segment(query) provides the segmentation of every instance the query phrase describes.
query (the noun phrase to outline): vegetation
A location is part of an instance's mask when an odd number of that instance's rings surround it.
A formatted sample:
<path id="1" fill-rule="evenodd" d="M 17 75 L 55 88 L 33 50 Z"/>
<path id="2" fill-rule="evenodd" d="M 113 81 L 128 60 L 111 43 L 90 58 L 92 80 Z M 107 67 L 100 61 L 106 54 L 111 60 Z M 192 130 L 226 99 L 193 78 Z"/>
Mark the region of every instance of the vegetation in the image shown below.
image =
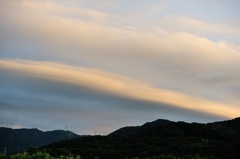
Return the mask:
<path id="1" fill-rule="evenodd" d="M 206 124 L 178 122 L 166 122 L 166 120 L 158 120 L 151 123 L 147 123 L 139 127 L 132 127 L 122 128 L 107 136 L 89 136 L 62 141 L 45 146 L 38 149 L 33 147 L 28 148 L 27 154 L 22 153 L 10 156 L 0 156 L 5 159 L 12 159 L 24 157 L 29 159 L 34 158 L 48 158 L 52 159 L 56 158 L 89 159 L 230 159 L 240 159 L 240 117 L 232 120 Z"/>
<path id="2" fill-rule="evenodd" d="M 202 156 L 208 159 L 240 159 L 240 117 L 232 120 L 206 124 L 179 122 L 169 122 L 167 123 L 160 120 L 150 123 L 145 124 L 139 127 L 132 127 L 122 128 L 107 136 L 92 136 L 53 143 L 40 149 L 43 150 L 54 156 L 61 155 L 57 153 L 58 149 L 65 149 L 75 155 L 79 154 L 85 159 L 93 159 L 97 156 L 101 159 L 121 159 L 137 157 L 141 159 L 154 158 L 153 156 L 162 157 L 169 154 L 176 158 L 197 158 L 196 154 L 199 154 L 198 158 Z"/>
<path id="3" fill-rule="evenodd" d="M 113 132 L 108 135 L 111 136 L 124 136 L 128 137 L 133 136 L 137 134 L 141 133 L 149 129 L 155 128 L 161 126 L 166 125 L 170 123 L 174 123 L 168 120 L 163 119 L 159 119 L 157 120 L 152 122 L 148 122 L 141 126 L 131 126 L 120 128 L 120 129 Z"/>
<path id="4" fill-rule="evenodd" d="M 6 156 L 2 155 L 0 155 L 0 159 L 81 159 L 81 157 L 80 155 L 74 156 L 76 157 L 69 155 L 71 156 L 65 156 L 61 155 L 58 157 L 53 157 L 49 154 L 45 152 L 38 152 L 31 154 L 29 154 L 26 152 L 22 153 L 20 153 L 13 155 Z M 132 159 L 207 159 L 206 157 L 202 157 L 197 154 L 198 155 L 185 155 L 181 157 L 177 157 L 171 154 L 167 154 L 169 155 L 162 155 L 150 157 L 141 158 L 137 157 L 131 158 Z M 100 158 L 95 156 L 94 158 L 96 159 L 100 159 Z M 211 158 L 207 158 L 210 159 L 217 159 L 213 157 Z M 124 158 L 127 159 L 129 158 Z"/>
<path id="5" fill-rule="evenodd" d="M 217 159 L 213 157 L 210 158 L 204 157 L 199 156 L 198 154 L 196 155 L 185 155 L 181 157 L 177 157 L 171 154 L 167 154 L 169 155 L 162 155 L 150 157 L 143 158 L 135 157 L 131 159 Z"/>
<path id="6" fill-rule="evenodd" d="M 69 131 L 57 130 L 44 132 L 37 129 L 18 129 L 4 128 L 0 128 L 0 145 L 1 151 L 5 146 L 7 149 L 7 154 L 12 154 L 23 151 L 27 150 L 29 146 L 41 147 L 42 146 L 47 145 L 51 143 L 56 142 L 63 140 L 75 138 L 80 137 L 80 136 Z"/>
<path id="7" fill-rule="evenodd" d="M 31 154 L 29 154 L 26 152 L 22 153 L 20 153 L 13 155 L 6 156 L 2 155 L 0 155 L 0 159 L 80 159 L 82 158 L 78 155 L 74 157 L 72 156 L 65 156 L 61 155 L 58 157 L 57 158 L 53 157 L 49 154 L 45 152 L 38 152 Z"/>

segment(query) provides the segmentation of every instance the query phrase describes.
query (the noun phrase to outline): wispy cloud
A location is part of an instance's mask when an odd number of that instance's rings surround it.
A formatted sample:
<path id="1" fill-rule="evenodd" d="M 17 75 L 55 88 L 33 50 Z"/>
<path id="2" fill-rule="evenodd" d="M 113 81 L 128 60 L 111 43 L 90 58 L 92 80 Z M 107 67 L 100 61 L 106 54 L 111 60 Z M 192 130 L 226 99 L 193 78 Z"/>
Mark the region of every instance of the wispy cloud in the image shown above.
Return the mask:
<path id="1" fill-rule="evenodd" d="M 94 114 L 98 118 L 109 116 L 108 120 L 125 115 L 127 108 L 123 108 L 119 105 L 131 105 L 128 109 L 137 109 L 136 104 L 141 108 L 138 113 L 142 115 L 142 119 L 146 119 L 159 110 L 183 117 L 187 114 L 197 114 L 215 116 L 225 118 L 230 118 L 238 116 L 239 108 L 240 82 L 240 51 L 239 40 L 240 34 L 237 21 L 238 15 L 233 13 L 238 12 L 231 2 L 225 6 L 222 2 L 215 7 L 230 10 L 220 14 L 226 18 L 222 20 L 204 4 L 196 1 L 189 3 L 185 1 L 178 3 L 163 1 L 159 3 L 152 1 L 137 3 L 133 1 L 104 1 L 104 7 L 99 7 L 100 3 L 93 1 L 39 1 L 22 0 L 18 1 L 0 1 L 0 70 L 1 96 L 0 101 L 4 116 L 9 119 L 12 111 L 22 108 L 28 113 L 32 111 L 40 116 L 36 111 L 40 110 L 45 113 L 53 109 L 59 113 L 55 115 L 55 120 L 62 120 L 59 116 L 67 110 L 65 105 L 69 105 L 73 110 L 68 112 L 77 119 L 79 109 Z M 27 122 L 32 116 L 26 119 L 22 110 L 21 114 L 15 115 L 14 120 L 20 118 Z M 189 6 L 200 6 L 199 10 L 193 11 Z M 84 113 L 80 113 L 84 119 L 91 120 Z M 49 120 L 42 123 L 46 123 L 57 123 L 52 121 L 49 114 Z M 153 110 L 147 115 L 142 113 L 148 109 Z M 127 114 L 126 119 L 136 120 Z M 65 121 L 72 120 L 71 116 L 67 116 Z M 119 114 L 110 108 L 118 109 Z M 181 110 L 187 111 L 181 115 Z M 121 125 L 120 119 L 118 124 L 111 125 Z M 214 5 L 212 1 L 209 7 Z M 107 123 L 104 127 L 108 129 Z"/>
<path id="2" fill-rule="evenodd" d="M 118 75 L 94 69 L 82 68 L 75 67 L 53 63 L 40 62 L 32 61 L 6 61 L 0 60 L 1 70 L 10 73 L 18 74 L 18 76 L 26 76 L 32 78 L 36 78 L 36 80 L 47 80 L 66 83 L 78 86 L 86 87 L 86 89 L 93 89 L 106 94 L 128 98 L 132 99 L 158 103 L 163 104 L 171 105 L 177 107 L 203 112 L 230 118 L 237 117 L 239 114 L 240 110 L 237 106 L 218 103 L 204 99 L 193 97 L 180 93 L 172 91 L 162 89 L 158 89 L 151 86 L 150 85 L 131 78 Z"/>
<path id="3" fill-rule="evenodd" d="M 5 127 L 15 129 L 27 128 L 22 125 L 14 124 L 15 125 L 2 124 L 1 123 L 0 127 Z"/>

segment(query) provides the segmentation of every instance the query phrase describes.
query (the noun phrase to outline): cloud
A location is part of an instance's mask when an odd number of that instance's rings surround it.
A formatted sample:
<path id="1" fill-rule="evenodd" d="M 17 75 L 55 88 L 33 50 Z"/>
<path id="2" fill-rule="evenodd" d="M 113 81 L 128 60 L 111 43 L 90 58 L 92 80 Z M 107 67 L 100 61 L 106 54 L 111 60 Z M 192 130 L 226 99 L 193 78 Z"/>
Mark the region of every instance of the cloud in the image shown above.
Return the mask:
<path id="1" fill-rule="evenodd" d="M 237 42 L 239 35 L 236 19 L 233 18 L 231 25 L 221 22 L 198 19 L 191 15 L 176 14 L 179 10 L 175 12 L 169 11 L 169 3 L 162 3 L 157 5 L 145 2 L 136 6 L 132 5 L 127 10 L 121 10 L 125 4 L 121 3 L 110 4 L 106 1 L 106 7 L 102 8 L 97 3 L 78 1 L 65 2 L 49 1 L 35 1 L 23 0 L 21 1 L 1 1 L 0 10 L 0 42 L 1 74 L 6 76 L 0 76 L 1 88 L 1 107 L 8 108 L 7 111 L 19 110 L 18 101 L 26 110 L 48 112 L 47 106 L 58 110 L 55 121 L 45 121 L 55 125 L 60 118 L 60 114 L 66 113 L 65 105 L 70 105 L 74 117 L 79 116 L 75 112 L 82 109 L 90 113 L 97 107 L 104 109 L 99 111 L 101 117 L 108 116 L 110 120 L 113 116 L 124 116 L 125 111 L 122 111 L 121 115 L 113 112 L 108 113 L 109 107 L 105 105 L 115 105 L 114 108 L 132 104 L 134 109 L 136 105 L 142 105 L 138 113 L 146 111 L 145 105 L 152 105 L 151 113 L 155 110 L 161 110 L 166 107 L 163 112 L 176 115 L 173 110 L 169 111 L 169 107 L 174 107 L 178 112 L 190 110 L 189 114 L 201 112 L 199 117 L 206 113 L 228 118 L 237 116 L 239 99 L 238 99 L 240 80 L 239 68 L 240 58 L 240 49 Z M 9 118 L 14 115 L 5 112 Z M 234 38 L 234 42 L 229 41 L 230 37 Z M 142 115 L 144 119 L 149 117 L 146 115 Z M 133 14 L 137 11 L 143 14 Z M 22 120 L 25 116 L 19 114 Z M 77 108 L 78 102 L 81 107 Z M 97 111 L 94 116 L 98 117 Z M 24 122 L 30 120 L 25 118 Z M 119 101 L 117 105 L 114 101 Z"/>
<path id="2" fill-rule="evenodd" d="M 217 119 L 221 119 L 230 118 L 238 116 L 239 108 L 233 105 L 228 105 L 215 102 L 190 96 L 177 92 L 156 88 L 146 83 L 127 77 L 95 69 L 79 67 L 75 67 L 58 63 L 23 60 L 0 60 L 0 71 L 2 75 L 0 79 L 1 95 L 0 102 L 1 110 L 1 124 L 13 125 L 17 123 L 30 127 L 37 127 L 44 130 L 59 129 L 63 129 L 66 124 L 76 132 L 83 134 L 94 132 L 96 129 L 99 133 L 106 134 L 124 125 L 132 125 L 141 124 L 146 121 L 153 120 L 157 118 L 165 118 L 173 120 L 181 120 L 193 121 L 192 118 L 205 122 L 213 121 Z"/>
<path id="3" fill-rule="evenodd" d="M 149 31 L 142 31 L 141 29 L 130 27 L 123 27 L 108 25 L 112 23 L 94 23 L 95 15 L 90 13 L 96 13 L 96 20 L 99 16 L 104 19 L 107 14 L 90 11 L 86 9 L 70 7 L 47 2 L 39 3 L 27 1 L 19 1 L 15 6 L 14 11 L 4 10 L 2 25 L 8 28 L 15 28 L 12 30 L 3 30 L 3 35 L 7 38 L 2 39 L 2 52 L 6 57 L 25 58 L 36 60 L 44 60 L 63 61 L 69 63 L 76 63 L 85 66 L 99 68 L 105 70 L 122 73 L 125 70 L 123 74 L 144 80 L 155 85 L 159 85 L 163 87 L 167 85 L 174 85 L 179 81 L 183 86 L 185 81 L 187 83 L 196 82 L 191 79 L 208 74 L 219 72 L 232 72 L 231 76 L 236 79 L 234 74 L 238 71 L 239 55 L 239 50 L 231 44 L 218 42 L 216 43 L 211 41 L 206 38 L 197 36 L 186 32 L 170 32 L 158 27 L 153 28 Z M 207 27 L 200 28 L 212 28 L 210 32 L 217 29 L 199 21 L 185 17 L 177 17 L 172 19 L 183 21 L 188 21 L 189 24 L 197 24 L 187 28 L 196 28 L 196 26 L 201 26 L 200 23 Z M 206 82 L 198 79 L 200 86 Z M 87 22 L 80 18 L 86 15 Z M 14 32 L 13 36 L 9 36 L 10 32 Z M 173 81 L 169 84 L 169 77 Z M 62 16 L 71 14 L 75 16 Z M 171 22 L 170 17 L 166 22 Z M 184 87 L 181 91 L 188 88 Z M 176 26 L 175 24 L 169 26 Z"/>
<path id="4" fill-rule="evenodd" d="M 189 96 L 184 94 L 162 89 L 158 89 L 153 87 L 152 86 L 140 81 L 126 77 L 94 69 L 82 68 L 69 66 L 53 63 L 30 61 L 14 61 L 0 60 L 1 70 L 11 73 L 17 74 L 19 76 L 26 76 L 37 80 L 41 80 L 54 81 L 84 87 L 88 89 L 92 89 L 106 94 L 128 98 L 138 100 L 170 105 L 182 108 L 204 112 L 231 118 L 238 116 L 239 108 L 236 106 L 224 104 L 219 103 L 199 98 Z"/>
<path id="5" fill-rule="evenodd" d="M 18 129 L 25 128 L 24 126 L 16 124 L 12 125 L 5 124 L 1 124 L 0 127 L 6 127 L 14 129 Z"/>
<path id="6" fill-rule="evenodd" d="M 111 21 L 113 19 L 105 19 L 105 17 L 110 16 L 105 13 L 102 13 L 87 9 L 67 7 L 53 3 L 36 3 L 28 1 L 24 1 L 21 3 L 17 4 L 14 12 L 3 11 L 5 15 L 3 19 L 12 19 L 11 22 L 7 22 L 2 25 L 13 25 L 18 26 L 16 29 L 22 32 L 20 35 L 24 34 L 23 38 L 27 38 L 28 41 L 37 41 L 51 50 L 50 46 L 60 46 L 58 55 L 64 54 L 60 50 L 68 51 L 71 54 L 79 56 L 86 54 L 96 55 L 97 57 L 98 54 L 111 57 L 120 54 L 134 54 L 148 56 L 163 56 L 163 51 L 166 54 L 183 52 L 188 54 L 197 54 L 192 51 L 198 50 L 204 56 L 212 56 L 214 54 L 206 55 L 206 52 L 221 52 L 218 54 L 227 54 L 227 50 L 222 51 L 216 44 L 205 38 L 196 36 L 185 31 L 190 29 L 182 30 L 182 33 L 178 33 L 165 32 L 165 34 L 157 33 L 157 37 L 155 31 L 144 32 L 136 28 L 135 30 L 113 26 L 112 26 L 107 22 L 103 24 L 101 23 L 94 23 L 95 19 L 99 19 Z M 195 27 L 211 29 L 209 32 L 217 31 L 217 28 L 208 26 L 208 24 L 204 27 L 194 20 L 187 17 L 177 17 L 175 18 L 169 18 L 163 23 L 168 24 L 173 19 L 177 20 L 175 24 L 170 26 L 176 26 L 179 22 L 177 21 L 187 21 L 192 24 L 197 24 L 195 26 L 189 25 L 188 28 L 197 28 Z M 71 16 L 66 16 L 70 14 L 74 14 Z M 204 57 L 203 61 L 208 57 Z"/>

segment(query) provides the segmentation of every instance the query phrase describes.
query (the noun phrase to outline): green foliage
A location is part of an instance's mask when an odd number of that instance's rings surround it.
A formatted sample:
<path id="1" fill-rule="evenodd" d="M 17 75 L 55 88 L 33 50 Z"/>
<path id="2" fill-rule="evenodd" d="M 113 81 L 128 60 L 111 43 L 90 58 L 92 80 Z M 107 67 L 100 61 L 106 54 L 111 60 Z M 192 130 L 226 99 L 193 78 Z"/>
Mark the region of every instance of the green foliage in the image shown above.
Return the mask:
<path id="1" fill-rule="evenodd" d="M 37 148 L 33 146 L 29 146 L 28 152 L 29 154 L 33 154 L 39 151 L 38 150 Z"/>
<path id="2" fill-rule="evenodd" d="M 0 153 L 0 159 L 5 159 L 7 157 L 5 156 L 4 155 Z"/>
<path id="3" fill-rule="evenodd" d="M 51 156 L 51 155 L 45 152 L 38 152 L 30 154 L 29 154 L 26 152 L 22 153 L 20 153 L 13 155 L 6 156 L 2 155 L 0 155 L 0 159 L 81 159 L 81 156 L 77 155 L 76 157 L 70 156 L 62 156 L 62 155 L 56 158 Z"/>
<path id="4" fill-rule="evenodd" d="M 51 149 L 46 149 L 45 151 L 50 154 L 50 155 L 54 157 L 65 156 L 72 156 L 72 152 L 71 154 L 66 148 L 53 148 Z"/>
<path id="5" fill-rule="evenodd" d="M 162 155 L 150 157 L 141 158 L 137 157 L 131 158 L 132 159 L 208 159 L 205 157 L 201 157 L 201 156 L 197 154 L 198 155 L 188 155 L 180 156 L 178 157 L 171 154 L 167 154 L 169 155 Z M 126 159 L 128 159 L 127 157 Z"/>
<path id="6" fill-rule="evenodd" d="M 115 132 L 108 136 L 90 136 L 54 143 L 43 148 L 47 152 L 53 157 L 57 157 L 67 151 L 71 154 L 76 155 L 80 154 L 83 159 L 93 159 L 97 156 L 101 159 L 122 159 L 126 158 L 139 159 L 213 159 L 224 159 L 228 158 L 235 159 L 240 159 L 240 153 L 238 150 L 240 149 L 240 131 L 239 127 L 240 123 L 240 118 L 234 120 L 209 124 L 192 123 L 163 121 L 159 120 L 152 123 L 148 123 L 138 127 L 127 127 Z M 59 149 L 64 149 L 64 151 L 59 151 Z M 67 152 L 64 156 L 69 155 Z"/>
<path id="7" fill-rule="evenodd" d="M 229 159 L 227 158 L 236 159 L 240 159 L 240 153 L 239 151 L 240 147 L 240 118 L 232 120 L 208 124 L 177 122 L 172 122 L 159 120 L 152 123 L 148 123 L 138 127 L 131 127 L 120 129 L 122 131 L 117 131 L 108 136 L 87 136 L 82 138 L 78 138 L 70 140 L 65 140 L 57 143 L 53 143 L 47 146 L 37 149 L 33 147 L 29 147 L 28 152 L 16 154 L 17 155 L 6 156 L 0 155 L 0 159 L 33 159 L 37 158 L 48 159 L 97 159 L 95 158 L 102 159 Z"/>
<path id="8" fill-rule="evenodd" d="M 77 155 L 76 157 L 70 156 L 64 156 L 62 155 L 56 158 L 52 157 L 50 154 L 43 152 L 38 152 L 31 154 L 29 154 L 25 152 L 23 153 L 19 153 L 14 155 L 6 156 L 0 154 L 0 159 L 81 159 L 81 156 Z M 179 157 L 177 157 L 171 154 L 167 154 L 169 155 L 161 155 L 150 157 L 142 157 L 144 158 L 138 157 L 134 157 L 130 159 L 208 159 L 205 157 L 201 157 L 201 156 L 197 154 L 198 155 L 186 155 Z M 217 159 L 213 157 L 214 158 L 207 158 L 210 159 Z M 92 158 L 97 158 L 96 156 Z M 127 159 L 129 158 L 124 158 Z"/>

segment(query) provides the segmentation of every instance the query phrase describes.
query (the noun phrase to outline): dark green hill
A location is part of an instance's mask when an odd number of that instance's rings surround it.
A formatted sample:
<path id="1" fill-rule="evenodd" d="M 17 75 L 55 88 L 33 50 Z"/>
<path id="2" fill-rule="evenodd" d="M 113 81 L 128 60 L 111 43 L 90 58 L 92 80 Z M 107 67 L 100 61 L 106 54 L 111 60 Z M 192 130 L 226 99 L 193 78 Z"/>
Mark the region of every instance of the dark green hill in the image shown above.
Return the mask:
<path id="1" fill-rule="evenodd" d="M 83 159 L 94 159 L 97 155 L 101 159 L 121 159 L 137 157 L 141 158 L 167 154 L 171 154 L 175 156 L 194 155 L 199 154 L 200 156 L 204 156 L 209 159 L 240 159 L 240 147 L 239 118 L 237 118 L 232 120 L 212 123 L 205 124 L 180 122 L 172 122 L 165 120 L 159 120 L 136 127 L 129 127 L 120 129 L 107 136 L 92 136 L 54 143 L 40 149 L 46 151 L 57 157 L 63 152 L 69 152 L 75 155 L 81 155 Z"/>
<path id="2" fill-rule="evenodd" d="M 209 126 L 213 127 L 218 130 L 220 131 L 224 131 L 231 134 L 232 135 L 233 135 L 239 139 L 240 139 L 240 116 L 239 118 L 231 119 L 233 120 L 223 121 L 211 123 L 208 123 Z"/>
<path id="3" fill-rule="evenodd" d="M 109 136 L 122 136 L 129 137 L 143 132 L 149 129 L 151 129 L 171 123 L 171 121 L 162 119 L 158 119 L 158 120 L 152 122 L 148 122 L 141 126 L 134 126 L 124 127 L 117 130 L 109 134 Z"/>
<path id="4" fill-rule="evenodd" d="M 14 129 L 1 127 L 0 130 L 0 144 L 1 152 L 5 146 L 7 149 L 7 153 L 10 154 L 15 153 L 21 151 L 27 150 L 30 146 L 39 147 L 50 144 L 50 143 L 57 142 L 63 140 L 75 138 L 79 137 L 80 136 L 69 131 L 57 130 L 44 132 L 37 129 Z"/>

